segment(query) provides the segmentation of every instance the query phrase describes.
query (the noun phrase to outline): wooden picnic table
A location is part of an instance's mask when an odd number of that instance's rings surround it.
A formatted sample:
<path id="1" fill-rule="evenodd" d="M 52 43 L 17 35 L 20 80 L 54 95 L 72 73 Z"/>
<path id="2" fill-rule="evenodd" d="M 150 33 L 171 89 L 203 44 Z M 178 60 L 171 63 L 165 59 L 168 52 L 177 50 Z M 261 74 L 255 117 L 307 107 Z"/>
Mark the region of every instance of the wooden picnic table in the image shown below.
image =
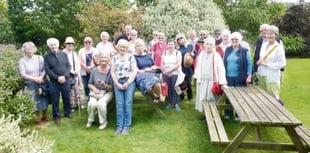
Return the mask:
<path id="1" fill-rule="evenodd" d="M 229 99 L 233 108 L 238 116 L 242 125 L 242 127 L 240 131 L 233 139 L 229 141 L 225 148 L 224 153 L 230 153 L 235 152 L 237 148 L 259 149 L 272 150 L 277 150 L 296 151 L 296 150 L 300 153 L 306 153 L 307 149 L 303 143 L 301 139 L 296 132 L 295 128 L 303 124 L 295 117 L 284 107 L 279 104 L 276 100 L 260 87 L 255 85 L 250 85 L 247 87 L 230 87 L 224 90 L 223 99 Z M 269 127 L 284 128 L 289 136 L 293 143 L 271 142 L 266 142 L 261 139 L 261 133 L 260 128 L 263 127 L 267 128 Z M 256 141 L 243 140 L 253 129 L 256 133 Z M 220 106 L 224 101 L 222 99 Z"/>

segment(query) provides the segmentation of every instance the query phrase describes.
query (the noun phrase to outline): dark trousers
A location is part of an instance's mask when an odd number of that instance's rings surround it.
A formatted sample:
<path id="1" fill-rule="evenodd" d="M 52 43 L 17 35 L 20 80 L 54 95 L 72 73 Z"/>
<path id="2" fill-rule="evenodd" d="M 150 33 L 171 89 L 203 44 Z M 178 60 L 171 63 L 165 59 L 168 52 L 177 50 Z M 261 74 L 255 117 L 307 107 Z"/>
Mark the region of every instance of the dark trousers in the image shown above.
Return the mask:
<path id="1" fill-rule="evenodd" d="M 185 83 L 186 82 L 188 89 L 186 90 L 187 94 L 187 96 L 188 100 L 192 100 L 193 99 L 193 95 L 191 86 L 191 82 L 192 76 L 190 76 L 186 75 L 184 79 Z M 183 92 L 180 96 L 181 100 L 183 100 L 185 96 Z"/>
<path id="2" fill-rule="evenodd" d="M 90 74 L 88 74 L 84 76 L 81 76 L 82 78 L 84 89 L 85 95 L 88 96 L 89 96 L 90 91 L 88 87 L 89 77 L 90 79 Z"/>
<path id="3" fill-rule="evenodd" d="M 70 85 L 68 81 L 67 81 L 63 84 L 61 84 L 54 80 L 52 80 L 49 82 L 49 86 L 50 100 L 52 104 L 52 110 L 53 118 L 56 119 L 58 118 L 59 119 L 61 115 L 60 116 L 59 107 L 60 93 L 61 93 L 63 105 L 64 115 L 66 116 L 70 115 L 71 111 L 70 100 Z"/>
<path id="4" fill-rule="evenodd" d="M 242 79 L 241 81 L 240 77 L 227 77 L 229 76 L 226 77 L 227 81 L 227 85 L 233 87 L 246 87 L 246 80 L 244 80 Z M 227 116 L 232 117 L 233 115 L 233 111 L 230 109 L 225 109 L 224 112 L 225 116 Z M 227 98 L 226 103 L 226 104 L 230 104 L 230 102 Z"/>
<path id="5" fill-rule="evenodd" d="M 168 97 L 169 103 L 174 104 L 178 104 L 179 100 L 179 97 L 175 89 L 175 84 L 177 80 L 178 75 L 177 77 L 177 75 L 173 75 L 170 77 L 167 76 L 163 74 L 163 81 L 167 83 L 168 87 Z"/>

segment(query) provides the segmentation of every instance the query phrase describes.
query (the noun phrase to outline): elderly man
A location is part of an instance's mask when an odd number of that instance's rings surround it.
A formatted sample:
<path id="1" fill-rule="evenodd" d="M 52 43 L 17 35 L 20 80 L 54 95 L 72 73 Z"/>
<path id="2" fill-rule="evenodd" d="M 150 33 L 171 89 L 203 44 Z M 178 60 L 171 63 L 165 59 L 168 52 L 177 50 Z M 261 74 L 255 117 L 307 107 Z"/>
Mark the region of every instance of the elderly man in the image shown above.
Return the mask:
<path id="1" fill-rule="evenodd" d="M 52 110 L 53 116 L 54 119 L 56 124 L 60 123 L 59 101 L 60 95 L 60 91 L 62 95 L 63 106 L 64 112 L 64 116 L 71 119 L 72 117 L 71 113 L 70 100 L 70 86 L 69 81 L 67 81 L 70 75 L 71 66 L 66 53 L 60 50 L 59 49 L 59 41 L 55 38 L 50 38 L 47 40 L 47 44 L 50 50 L 44 57 L 44 68 L 46 72 L 50 79 L 49 87 L 52 106 Z"/>

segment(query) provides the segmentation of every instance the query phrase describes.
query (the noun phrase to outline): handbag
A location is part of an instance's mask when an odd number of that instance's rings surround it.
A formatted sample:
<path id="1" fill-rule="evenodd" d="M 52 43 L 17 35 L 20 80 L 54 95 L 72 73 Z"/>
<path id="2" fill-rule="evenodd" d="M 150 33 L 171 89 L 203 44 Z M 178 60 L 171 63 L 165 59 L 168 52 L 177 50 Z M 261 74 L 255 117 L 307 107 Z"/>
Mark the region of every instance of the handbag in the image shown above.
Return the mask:
<path id="1" fill-rule="evenodd" d="M 214 58 L 214 53 L 213 56 L 213 81 L 212 90 L 211 88 L 212 93 L 218 95 L 222 95 L 223 93 L 223 89 L 222 91 L 221 86 L 218 81 L 216 81 L 215 77 L 215 73 Z"/>
<path id="2" fill-rule="evenodd" d="M 48 96 L 49 94 L 49 87 L 48 82 L 46 79 L 45 82 L 40 84 L 39 88 L 38 89 L 38 95 L 44 96 Z"/>
<path id="3" fill-rule="evenodd" d="M 92 91 L 89 93 L 89 96 L 98 100 L 103 97 L 106 91 L 104 90 L 100 90 L 102 91 L 98 94 Z"/>

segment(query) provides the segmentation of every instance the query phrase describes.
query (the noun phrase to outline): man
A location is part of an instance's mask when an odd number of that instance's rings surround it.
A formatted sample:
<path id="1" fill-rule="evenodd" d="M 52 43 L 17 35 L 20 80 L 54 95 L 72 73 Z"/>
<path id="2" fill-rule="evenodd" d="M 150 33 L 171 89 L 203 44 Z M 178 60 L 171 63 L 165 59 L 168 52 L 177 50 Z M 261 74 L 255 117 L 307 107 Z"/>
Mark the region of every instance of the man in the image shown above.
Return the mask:
<path id="1" fill-rule="evenodd" d="M 216 41 L 216 46 L 220 44 L 221 44 L 222 40 L 221 35 L 221 30 L 217 29 L 215 30 L 214 31 L 214 37 Z"/>
<path id="2" fill-rule="evenodd" d="M 257 72 L 258 65 L 256 64 L 259 59 L 260 55 L 261 47 L 264 43 L 267 43 L 266 32 L 267 27 L 269 27 L 269 25 L 267 24 L 262 24 L 260 27 L 260 31 L 261 37 L 257 40 L 254 53 L 253 68 L 253 73 Z"/>
<path id="3" fill-rule="evenodd" d="M 115 47 L 116 45 L 120 39 L 124 39 L 128 41 L 130 41 L 130 36 L 132 28 L 131 25 L 126 25 L 125 28 L 125 32 L 120 35 L 115 39 L 113 43 L 114 45 Z"/>
<path id="4" fill-rule="evenodd" d="M 50 38 L 47 40 L 47 44 L 50 50 L 44 57 L 44 68 L 46 72 L 50 79 L 49 88 L 50 95 L 51 99 L 50 100 L 52 104 L 52 109 L 53 117 L 55 121 L 56 124 L 60 124 L 59 100 L 60 96 L 60 91 L 62 95 L 63 106 L 64 112 L 64 116 L 71 119 L 72 117 L 71 113 L 70 98 L 70 84 L 68 80 L 70 76 L 70 74 L 71 66 L 66 53 L 60 50 L 59 49 L 59 41 L 55 38 Z"/>

